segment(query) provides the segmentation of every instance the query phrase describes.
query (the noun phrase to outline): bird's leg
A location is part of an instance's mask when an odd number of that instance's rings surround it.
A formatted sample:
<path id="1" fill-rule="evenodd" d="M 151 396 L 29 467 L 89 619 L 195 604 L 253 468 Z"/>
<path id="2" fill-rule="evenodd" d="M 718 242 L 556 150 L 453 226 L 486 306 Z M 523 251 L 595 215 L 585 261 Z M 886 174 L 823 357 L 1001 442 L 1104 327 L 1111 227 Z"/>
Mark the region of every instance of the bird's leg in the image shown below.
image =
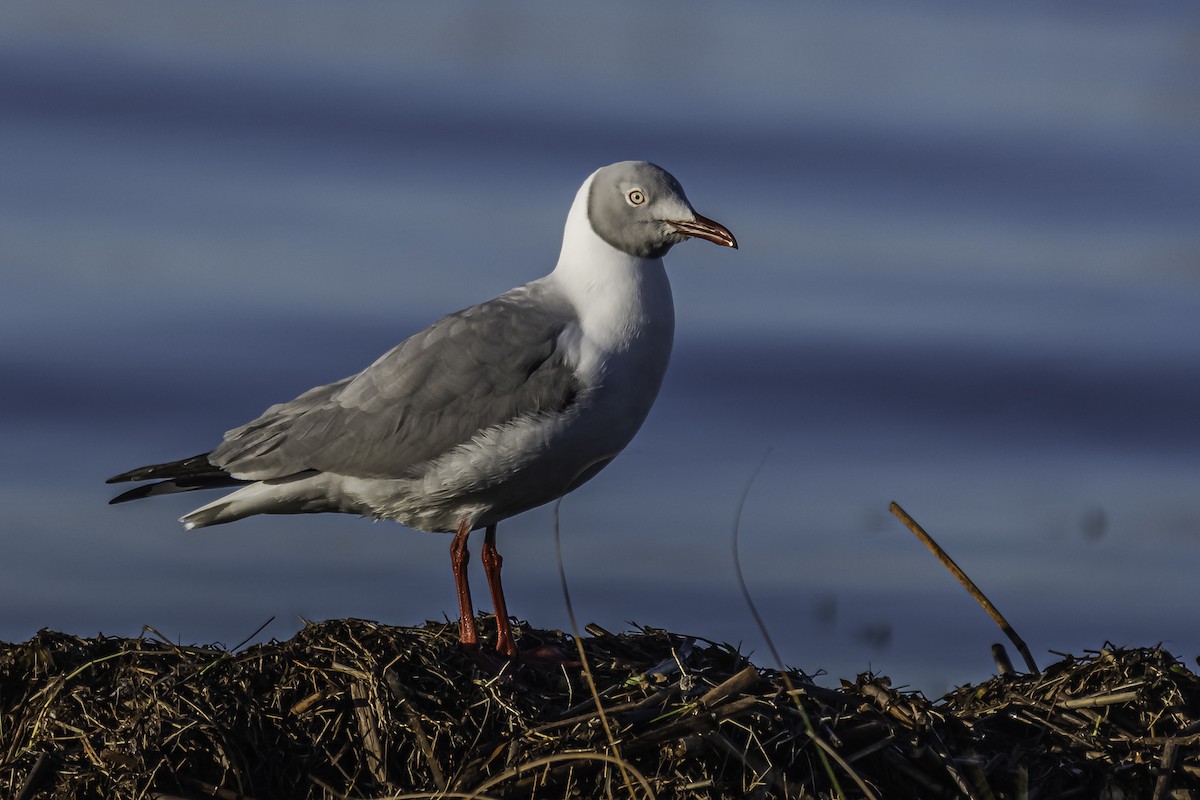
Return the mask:
<path id="1" fill-rule="evenodd" d="M 492 525 L 487 527 L 481 555 L 493 602 L 497 629 L 497 638 L 496 649 L 502 654 L 511 658 L 517 657 L 518 651 L 514 641 L 507 613 L 506 604 L 500 577 L 503 560 L 495 546 L 496 525 Z"/>
<path id="2" fill-rule="evenodd" d="M 464 519 L 459 526 L 450 547 L 450 552 L 460 611 L 460 643 L 463 647 L 474 648 L 478 647 L 478 637 L 470 591 L 467 571 L 469 552 L 467 548 L 467 541 L 471 531 L 470 523 Z"/>

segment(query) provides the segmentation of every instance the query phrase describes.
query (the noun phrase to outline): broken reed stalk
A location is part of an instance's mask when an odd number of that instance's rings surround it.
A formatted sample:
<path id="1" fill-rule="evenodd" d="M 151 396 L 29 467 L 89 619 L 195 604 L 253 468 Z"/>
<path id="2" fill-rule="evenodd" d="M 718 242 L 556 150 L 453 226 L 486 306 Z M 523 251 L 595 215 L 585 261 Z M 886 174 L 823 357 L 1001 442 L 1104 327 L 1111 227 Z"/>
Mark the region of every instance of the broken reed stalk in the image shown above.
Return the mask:
<path id="1" fill-rule="evenodd" d="M 960 583 L 1001 629 L 1021 654 L 1031 673 L 1037 676 L 1040 672 L 1027 646 L 999 611 L 957 564 L 917 522 L 897 502 L 893 501 L 889 504 L 889 511 L 901 521 L 938 559 L 956 578 Z"/>

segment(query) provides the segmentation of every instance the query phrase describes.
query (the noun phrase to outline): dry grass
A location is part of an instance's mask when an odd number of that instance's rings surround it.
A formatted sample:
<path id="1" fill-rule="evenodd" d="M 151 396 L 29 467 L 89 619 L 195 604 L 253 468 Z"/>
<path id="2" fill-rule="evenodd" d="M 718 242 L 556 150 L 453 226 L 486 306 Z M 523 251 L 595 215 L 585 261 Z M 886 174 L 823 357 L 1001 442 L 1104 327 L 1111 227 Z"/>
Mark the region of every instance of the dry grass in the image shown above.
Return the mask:
<path id="1" fill-rule="evenodd" d="M 354 619 L 310 625 L 291 639 L 230 652 L 218 648 L 178 646 L 152 637 L 83 639 L 50 631 L 0 650 L 0 796 L 23 798 L 272 798 L 495 797 L 629 797 L 628 789 L 579 668 L 510 669 L 498 676 L 483 675 L 458 649 L 456 626 L 441 624 L 402 629 Z M 816 686 L 799 673 L 790 673 L 791 693 L 778 673 L 753 667 L 732 647 L 655 630 L 613 635 L 593 627 L 583 644 L 635 794 L 671 798 L 827 797 L 832 789 L 816 753 L 825 751 L 846 795 L 900 798 L 1144 797 L 1158 799 L 1200 791 L 1200 678 L 1160 649 L 1107 650 L 1079 659 L 1067 657 L 1038 676 L 1009 676 L 958 690 L 937 703 L 890 688 L 887 679 L 866 674 L 836 690 Z M 567 635 L 518 626 L 521 646 L 547 645 L 573 655 L 576 645 Z M 796 699 L 812 720 L 816 737 L 806 733 Z"/>

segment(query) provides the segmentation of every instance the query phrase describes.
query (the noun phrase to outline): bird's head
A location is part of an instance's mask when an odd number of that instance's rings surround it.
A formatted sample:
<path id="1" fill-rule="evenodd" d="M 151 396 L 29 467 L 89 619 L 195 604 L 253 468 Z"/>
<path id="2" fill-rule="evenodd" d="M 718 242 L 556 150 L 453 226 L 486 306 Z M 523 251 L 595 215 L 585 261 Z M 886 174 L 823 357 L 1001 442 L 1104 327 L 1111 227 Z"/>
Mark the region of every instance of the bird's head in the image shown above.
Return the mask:
<path id="1" fill-rule="evenodd" d="M 674 245 L 688 238 L 701 238 L 723 246 L 738 248 L 736 240 L 730 231 L 722 225 L 697 213 L 691 205 L 678 181 L 662 168 L 645 161 L 624 161 L 602 168 L 595 173 L 590 186 L 588 201 L 588 217 L 593 230 L 608 244 L 630 255 L 641 258 L 660 258 Z"/>

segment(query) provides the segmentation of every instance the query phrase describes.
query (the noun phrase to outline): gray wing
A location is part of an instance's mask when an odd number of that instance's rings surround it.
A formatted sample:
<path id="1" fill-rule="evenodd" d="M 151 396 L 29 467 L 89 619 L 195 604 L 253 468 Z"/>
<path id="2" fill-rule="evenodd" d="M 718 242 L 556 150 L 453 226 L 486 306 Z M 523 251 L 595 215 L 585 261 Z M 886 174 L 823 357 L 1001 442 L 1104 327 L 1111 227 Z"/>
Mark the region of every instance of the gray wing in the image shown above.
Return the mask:
<path id="1" fill-rule="evenodd" d="M 559 347 L 559 336 L 573 318 L 565 307 L 531 306 L 520 301 L 529 294 L 516 290 L 491 301 L 450 315 L 389 351 L 360 374 L 307 392 L 291 402 L 272 406 L 259 418 L 226 434 L 224 442 L 211 453 L 210 460 L 240 479 L 257 480 L 282 477 L 313 469 L 358 477 L 395 478 L 411 475 L 415 466 L 469 440 L 481 430 L 524 416 L 564 409 L 574 401 L 580 386 Z"/>

